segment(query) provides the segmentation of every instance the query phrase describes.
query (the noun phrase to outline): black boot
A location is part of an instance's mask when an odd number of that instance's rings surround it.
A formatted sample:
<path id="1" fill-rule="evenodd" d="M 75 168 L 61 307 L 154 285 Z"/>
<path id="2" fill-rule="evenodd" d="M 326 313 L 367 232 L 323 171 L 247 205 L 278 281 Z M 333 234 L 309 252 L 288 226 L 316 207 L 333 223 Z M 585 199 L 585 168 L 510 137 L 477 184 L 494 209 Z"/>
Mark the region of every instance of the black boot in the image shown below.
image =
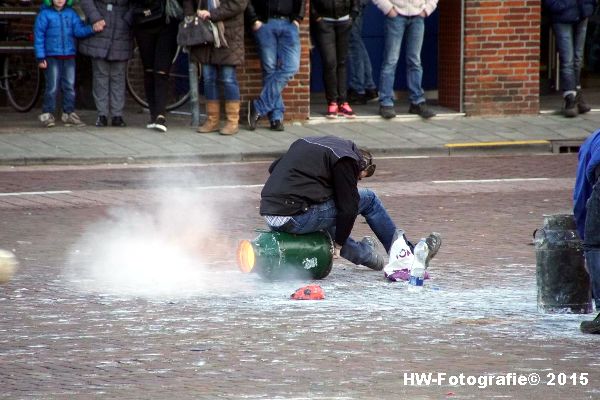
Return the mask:
<path id="1" fill-rule="evenodd" d="M 591 107 L 587 104 L 583 98 L 581 91 L 578 91 L 576 98 L 577 104 L 578 113 L 581 114 L 587 113 L 587 112 L 591 111 Z"/>
<path id="2" fill-rule="evenodd" d="M 574 94 L 570 94 L 566 96 L 565 96 L 564 100 L 565 102 L 563 111 L 564 115 L 564 116 L 569 118 L 576 117 L 578 113 L 576 96 Z"/>

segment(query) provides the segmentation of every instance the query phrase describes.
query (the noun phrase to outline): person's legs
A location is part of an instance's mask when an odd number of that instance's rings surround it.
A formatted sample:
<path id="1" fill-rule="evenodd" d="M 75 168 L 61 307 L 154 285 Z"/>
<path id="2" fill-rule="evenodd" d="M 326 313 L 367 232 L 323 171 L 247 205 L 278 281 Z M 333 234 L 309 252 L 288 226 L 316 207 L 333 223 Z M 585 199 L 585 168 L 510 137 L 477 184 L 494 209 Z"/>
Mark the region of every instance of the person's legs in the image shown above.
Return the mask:
<path id="1" fill-rule="evenodd" d="M 122 117 L 125 104 L 126 80 L 127 61 L 110 61 L 110 104 L 110 112 L 113 118 L 116 117 Z"/>
<path id="2" fill-rule="evenodd" d="M 110 69 L 110 63 L 104 59 L 96 58 L 92 58 L 92 63 L 93 85 L 92 92 L 98 115 L 103 116 L 108 116 L 109 110 L 109 95 L 110 85 L 109 81 Z"/>
<path id="3" fill-rule="evenodd" d="M 323 76 L 323 81 L 325 88 L 326 103 L 338 103 L 338 67 L 336 27 L 335 23 L 321 20 L 315 23 L 315 35 L 314 35 L 322 62 Z"/>
<path id="4" fill-rule="evenodd" d="M 225 101 L 240 101 L 240 91 L 236 71 L 236 67 L 231 65 L 221 65 L 219 68 L 219 80 L 223 86 L 224 92 L 224 97 Z"/>
<path id="5" fill-rule="evenodd" d="M 569 23 L 554 23 L 553 25 L 560 61 L 560 86 L 564 96 L 571 94 L 575 95 L 576 82 L 574 64 L 575 55 L 574 46 L 574 25 Z"/>
<path id="6" fill-rule="evenodd" d="M 385 17 L 385 24 L 384 28 L 385 34 L 385 38 L 383 58 L 381 69 L 379 91 L 379 100 L 381 106 L 394 106 L 394 84 L 397 64 L 400 53 L 404 33 L 408 18 L 402 16 L 398 16 L 394 18 Z"/>
<path id="7" fill-rule="evenodd" d="M 365 48 L 362 39 L 362 28 L 363 14 L 362 12 L 353 20 L 349 37 L 349 50 L 348 54 L 349 74 L 350 75 L 349 82 L 349 88 L 360 94 L 365 94 L 365 83 L 363 80 L 365 73 L 364 69 L 365 65 L 363 58 L 362 48 Z"/>
<path id="8" fill-rule="evenodd" d="M 351 21 L 345 21 L 335 24 L 335 36 L 337 71 L 336 70 L 337 90 L 338 97 L 337 100 L 340 105 L 347 101 L 347 64 L 346 64 L 348 53 L 348 47 L 350 31 L 352 27 Z"/>
<path id="9" fill-rule="evenodd" d="M 76 63 L 75 58 L 71 58 L 62 60 L 61 77 L 61 86 L 63 105 L 63 114 L 70 114 L 74 112 L 75 108 L 75 85 L 76 75 L 75 77 Z"/>
<path id="10" fill-rule="evenodd" d="M 587 18 L 574 25 L 574 36 L 573 38 L 574 42 L 573 65 L 575 84 L 575 88 L 580 88 L 580 81 L 581 71 L 583 66 L 584 52 L 587 30 L 588 20 Z"/>
<path id="11" fill-rule="evenodd" d="M 407 85 L 409 92 L 409 99 L 412 104 L 419 104 L 425 102 L 424 92 L 422 88 L 422 81 L 423 71 L 421 63 L 421 55 L 424 33 L 424 18 L 419 16 L 408 18 L 406 28 L 406 58 L 407 80 Z"/>
<path id="12" fill-rule="evenodd" d="M 177 39 L 178 23 L 172 22 L 163 27 L 159 34 L 155 45 L 154 64 L 155 101 L 156 115 L 166 115 L 166 107 L 169 95 L 168 90 L 168 81 L 173 58 L 177 49 Z"/>
<path id="13" fill-rule="evenodd" d="M 45 90 L 43 100 L 42 113 L 49 113 L 54 114 L 56 110 L 56 96 L 59 85 L 59 69 L 58 60 L 49 56 L 46 60 L 47 62 L 47 67 L 45 71 Z"/>
<path id="14" fill-rule="evenodd" d="M 135 30 L 134 33 L 140 56 L 144 70 L 144 89 L 149 108 L 151 122 L 154 122 L 157 115 L 155 102 L 156 94 L 154 80 L 154 63 L 156 50 L 157 30 L 155 29 L 150 29 L 141 27 Z"/>
<path id="15" fill-rule="evenodd" d="M 204 94 L 207 101 L 212 101 L 219 100 L 219 93 L 217 83 L 217 76 L 218 72 L 217 70 L 217 66 L 213 64 L 202 64 L 202 77 L 204 84 Z"/>

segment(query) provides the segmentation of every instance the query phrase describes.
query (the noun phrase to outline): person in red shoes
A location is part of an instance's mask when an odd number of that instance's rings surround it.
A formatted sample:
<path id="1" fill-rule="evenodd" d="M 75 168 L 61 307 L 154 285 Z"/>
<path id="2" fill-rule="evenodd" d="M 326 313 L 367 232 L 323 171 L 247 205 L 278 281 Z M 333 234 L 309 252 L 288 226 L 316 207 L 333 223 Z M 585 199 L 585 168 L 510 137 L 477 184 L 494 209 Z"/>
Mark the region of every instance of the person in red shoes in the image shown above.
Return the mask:
<path id="1" fill-rule="evenodd" d="M 347 69 L 346 62 L 348 54 L 349 42 L 353 19 L 359 15 L 359 0 L 336 0 L 332 1 L 322 0 L 312 0 L 310 4 L 311 14 L 311 27 L 314 38 L 321 57 L 323 70 L 323 79 L 325 86 L 325 93 L 328 105 L 326 113 L 326 118 L 335 118 L 339 116 L 354 119 L 355 115 L 347 100 Z"/>

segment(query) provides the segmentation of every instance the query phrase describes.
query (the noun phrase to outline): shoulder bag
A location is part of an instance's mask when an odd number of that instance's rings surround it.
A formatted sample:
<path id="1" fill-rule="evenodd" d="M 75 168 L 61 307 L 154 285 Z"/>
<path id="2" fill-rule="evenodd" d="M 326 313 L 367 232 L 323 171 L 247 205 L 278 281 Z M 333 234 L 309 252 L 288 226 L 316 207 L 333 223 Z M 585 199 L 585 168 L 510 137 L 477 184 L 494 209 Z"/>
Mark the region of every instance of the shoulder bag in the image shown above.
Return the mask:
<path id="1" fill-rule="evenodd" d="M 184 19 L 179 25 L 177 40 L 178 45 L 188 47 L 209 44 L 213 44 L 215 40 L 214 37 L 214 28 L 213 23 L 209 20 L 202 20 L 197 16 L 189 17 L 190 16 L 184 18 Z"/>
<path id="2" fill-rule="evenodd" d="M 138 25 L 146 24 L 160 19 L 164 17 L 165 11 L 165 5 L 163 0 L 154 0 L 152 1 L 148 1 L 136 2 L 132 8 L 132 12 L 133 24 Z"/>

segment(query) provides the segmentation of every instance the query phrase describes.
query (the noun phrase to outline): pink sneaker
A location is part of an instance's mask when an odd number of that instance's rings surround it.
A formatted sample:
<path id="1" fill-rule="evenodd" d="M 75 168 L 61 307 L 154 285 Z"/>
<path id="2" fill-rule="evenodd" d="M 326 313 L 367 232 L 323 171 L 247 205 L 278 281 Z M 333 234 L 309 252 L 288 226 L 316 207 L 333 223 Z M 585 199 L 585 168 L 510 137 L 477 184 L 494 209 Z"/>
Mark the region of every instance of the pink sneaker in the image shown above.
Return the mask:
<path id="1" fill-rule="evenodd" d="M 339 110 L 337 103 L 333 102 L 328 105 L 328 106 L 326 114 L 325 113 L 326 118 L 334 119 L 337 118 Z"/>
<path id="2" fill-rule="evenodd" d="M 338 115 L 343 116 L 347 118 L 355 118 L 356 116 L 353 111 L 348 102 L 344 102 L 343 104 L 339 106 L 338 111 Z"/>

